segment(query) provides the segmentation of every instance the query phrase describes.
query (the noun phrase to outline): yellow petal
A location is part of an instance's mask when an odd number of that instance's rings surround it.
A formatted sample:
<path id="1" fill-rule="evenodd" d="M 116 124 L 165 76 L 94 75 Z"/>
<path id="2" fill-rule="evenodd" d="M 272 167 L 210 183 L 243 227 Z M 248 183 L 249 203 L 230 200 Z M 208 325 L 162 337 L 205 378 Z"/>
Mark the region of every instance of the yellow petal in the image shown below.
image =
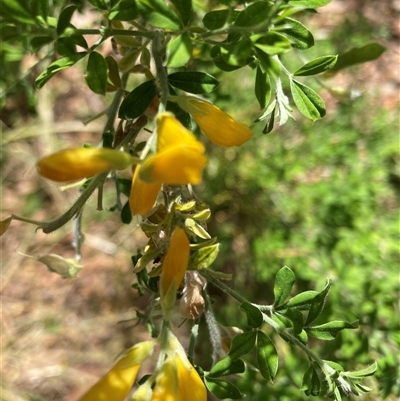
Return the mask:
<path id="1" fill-rule="evenodd" d="M 178 379 L 177 367 L 174 359 L 168 358 L 165 362 L 160 372 L 157 376 L 156 385 L 153 391 L 151 401 L 191 401 L 191 398 L 185 399 L 181 397 Z"/>
<path id="2" fill-rule="evenodd" d="M 169 247 L 163 263 L 160 278 L 160 292 L 161 302 L 164 313 L 164 319 L 169 321 L 169 313 L 175 302 L 176 292 L 184 276 L 187 269 L 190 251 L 190 243 L 183 229 L 177 226 L 172 234 Z"/>
<path id="3" fill-rule="evenodd" d="M 140 364 L 152 353 L 154 345 L 154 341 L 146 341 L 136 345 L 127 352 L 126 355 L 119 360 L 106 375 L 105 375 L 86 392 L 78 401 L 123 401 L 129 392 L 136 378 L 138 372 L 140 368 Z"/>
<path id="4" fill-rule="evenodd" d="M 158 182 L 154 183 L 149 183 L 145 182 L 140 179 L 139 174 L 140 167 L 141 166 L 137 165 L 132 179 L 132 183 L 130 195 L 129 199 L 130 209 L 133 215 L 139 214 L 143 216 L 151 210 L 155 203 L 157 199 L 158 194 L 161 188 L 161 183 Z"/>
<path id="5" fill-rule="evenodd" d="M 177 366 L 178 376 L 179 385 L 181 398 L 184 400 L 197 401 L 207 401 L 207 392 L 204 384 L 194 367 L 190 363 L 186 358 L 183 361 L 177 353 L 176 353 L 175 360 Z"/>
<path id="6" fill-rule="evenodd" d="M 193 107 L 190 108 L 190 112 L 198 125 L 205 135 L 214 143 L 219 145 L 228 147 L 241 145 L 252 137 L 252 131 L 247 126 L 236 121 L 226 113 L 211 103 L 192 97 L 187 100 Z"/>
<path id="7" fill-rule="evenodd" d="M 160 152 L 165 150 L 171 147 L 175 147 L 179 145 L 187 145 L 193 148 L 199 149 L 197 150 L 202 153 L 204 152 L 204 146 L 201 142 L 197 140 L 194 134 L 186 128 L 170 113 L 160 113 L 156 119 L 158 140 L 157 145 L 157 150 Z"/>
<path id="8" fill-rule="evenodd" d="M 201 182 L 202 175 L 202 171 L 207 161 L 205 155 L 201 152 L 199 152 L 198 148 L 184 145 L 171 147 L 152 156 L 143 163 L 140 174 L 140 178 L 147 182 L 157 182 L 172 185 L 178 185 L 197 184 Z"/>
<path id="9" fill-rule="evenodd" d="M 37 164 L 37 168 L 40 175 L 53 181 L 62 182 L 83 179 L 106 171 L 112 169 L 123 169 L 132 164 L 132 157 L 127 153 L 112 149 L 84 148 L 77 148 L 75 149 L 66 149 L 42 158 Z"/>

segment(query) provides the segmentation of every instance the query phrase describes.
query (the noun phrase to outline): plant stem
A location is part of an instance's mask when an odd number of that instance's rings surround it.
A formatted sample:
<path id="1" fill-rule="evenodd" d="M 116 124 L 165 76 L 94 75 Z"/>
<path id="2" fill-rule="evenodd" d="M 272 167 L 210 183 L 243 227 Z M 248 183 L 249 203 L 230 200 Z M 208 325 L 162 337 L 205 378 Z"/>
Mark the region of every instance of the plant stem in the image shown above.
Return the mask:
<path id="1" fill-rule="evenodd" d="M 169 92 L 168 87 L 168 80 L 166 70 L 163 64 L 164 43 L 163 39 L 163 35 L 161 31 L 157 30 L 153 39 L 152 46 L 152 53 L 155 64 L 156 70 L 157 83 L 159 87 L 160 93 L 160 101 L 159 112 L 163 112 L 165 110 Z"/>

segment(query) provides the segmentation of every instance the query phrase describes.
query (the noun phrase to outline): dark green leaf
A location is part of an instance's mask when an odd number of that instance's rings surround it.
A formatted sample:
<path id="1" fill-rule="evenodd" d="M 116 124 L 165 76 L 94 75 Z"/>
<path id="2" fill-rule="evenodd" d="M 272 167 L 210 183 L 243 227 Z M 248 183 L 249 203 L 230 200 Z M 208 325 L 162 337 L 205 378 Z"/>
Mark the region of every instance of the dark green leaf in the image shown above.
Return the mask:
<path id="1" fill-rule="evenodd" d="M 192 15 L 192 0 L 171 0 L 171 3 L 174 5 L 177 12 L 178 13 L 183 24 L 183 26 L 187 26 L 189 23 L 191 19 Z"/>
<path id="2" fill-rule="evenodd" d="M 108 73 L 108 69 L 107 64 L 103 57 L 100 53 L 96 52 L 92 52 L 89 56 L 85 78 L 89 88 L 95 93 L 105 96 L 107 83 Z"/>
<path id="3" fill-rule="evenodd" d="M 285 18 L 279 23 L 285 25 L 285 27 L 279 31 L 288 37 L 291 42 L 291 45 L 295 48 L 304 50 L 309 48 L 314 45 L 314 38 L 312 34 L 303 24 L 298 21 L 291 18 Z"/>
<path id="4" fill-rule="evenodd" d="M 280 72 L 281 68 L 279 64 L 274 58 L 267 54 L 259 48 L 255 47 L 254 52 L 256 56 L 260 63 L 261 67 L 263 71 L 269 73 L 271 76 L 271 78 L 275 78 L 280 76 Z"/>
<path id="5" fill-rule="evenodd" d="M 154 80 L 150 80 L 143 83 L 137 87 L 131 92 L 128 95 L 121 104 L 119 111 L 119 118 L 127 120 L 134 119 L 142 115 L 157 94 L 157 88 Z"/>
<path id="6" fill-rule="evenodd" d="M 264 333 L 260 331 L 257 331 L 257 340 L 256 351 L 258 367 L 261 374 L 265 379 L 269 381 L 273 381 L 276 375 L 278 368 L 278 355 L 274 345 L 270 338 Z"/>
<path id="7" fill-rule="evenodd" d="M 39 50 L 42 47 L 50 43 L 54 40 L 54 38 L 49 36 L 39 36 L 32 38 L 32 39 L 30 43 L 30 48 L 31 52 L 35 52 Z"/>
<path id="8" fill-rule="evenodd" d="M 202 72 L 176 72 L 168 75 L 168 81 L 170 85 L 174 87 L 185 91 L 191 93 L 195 94 L 199 94 L 210 93 L 217 89 L 220 84 L 214 77 L 209 74 Z"/>
<path id="9" fill-rule="evenodd" d="M 132 220 L 132 214 L 130 210 L 129 200 L 128 200 L 123 207 L 121 211 L 121 221 L 125 224 L 130 224 Z"/>
<path id="10" fill-rule="evenodd" d="M 337 60 L 337 56 L 331 55 L 327 56 L 323 56 L 316 59 L 306 64 L 296 71 L 293 75 L 298 76 L 304 76 L 315 75 L 326 71 L 332 68 L 335 64 Z"/>
<path id="11" fill-rule="evenodd" d="M 331 340 L 335 339 L 338 332 L 344 329 L 354 329 L 358 327 L 358 321 L 353 322 L 337 321 L 333 321 L 320 325 L 306 328 L 307 333 L 312 336 L 322 340 Z"/>
<path id="12" fill-rule="evenodd" d="M 274 291 L 274 305 L 279 305 L 283 303 L 287 298 L 290 294 L 293 285 L 295 281 L 295 276 L 292 270 L 288 267 L 284 265 L 277 273 L 275 278 Z"/>
<path id="13" fill-rule="evenodd" d="M 263 316 L 261 312 L 258 308 L 251 304 L 247 302 L 243 302 L 240 306 L 239 308 L 246 313 L 247 317 L 248 325 L 252 327 L 253 328 L 257 328 L 261 326 L 263 322 Z"/>
<path id="14" fill-rule="evenodd" d="M 249 332 L 245 332 L 238 335 L 233 338 L 232 341 L 230 350 L 228 354 L 231 359 L 236 360 L 242 356 L 252 351 L 254 347 L 256 340 L 257 334 L 254 330 Z"/>
<path id="15" fill-rule="evenodd" d="M 62 37 L 58 39 L 57 38 L 56 45 L 57 53 L 61 55 L 62 56 L 73 56 L 76 52 L 76 47 L 74 42 L 68 37 Z"/>
<path id="16" fill-rule="evenodd" d="M 191 57 L 193 47 L 192 42 L 190 36 L 186 33 L 181 34 L 170 41 L 167 45 L 167 66 L 172 68 L 176 68 L 184 66 L 188 63 Z"/>
<path id="17" fill-rule="evenodd" d="M 57 28 L 57 34 L 60 35 L 63 33 L 66 28 L 70 25 L 70 21 L 73 14 L 76 10 L 78 8 L 74 5 L 72 5 L 67 7 L 62 10 L 58 19 Z"/>
<path id="18" fill-rule="evenodd" d="M 313 121 L 322 118 L 326 114 L 326 110 L 324 102 L 321 98 L 314 90 L 299 82 L 291 79 L 290 83 L 293 99 L 300 112 L 305 116 Z"/>
<path id="19" fill-rule="evenodd" d="M 285 36 L 280 34 L 276 32 L 268 32 L 266 35 L 259 37 L 256 34 L 254 38 L 258 37 L 254 42 L 254 46 L 266 53 L 266 54 L 271 55 L 281 54 L 287 52 L 291 50 L 291 44 L 289 40 Z"/>
<path id="20" fill-rule="evenodd" d="M 240 13 L 235 22 L 234 25 L 240 27 L 251 27 L 263 24 L 268 20 L 269 15 L 271 7 L 271 3 L 264 1 L 260 1 L 255 3 L 251 4 Z"/>
<path id="21" fill-rule="evenodd" d="M 330 282 L 328 281 L 324 289 L 320 292 L 313 298 L 307 318 L 305 324 L 307 326 L 319 316 L 323 309 L 330 289 Z"/>
<path id="22" fill-rule="evenodd" d="M 297 335 L 301 333 L 303 328 L 303 314 L 299 311 L 295 309 L 287 309 L 284 314 L 286 318 L 290 319 L 293 324 L 293 332 L 296 336 Z"/>
<path id="23" fill-rule="evenodd" d="M 275 112 L 275 106 L 272 112 L 267 119 L 267 123 L 264 128 L 262 132 L 263 134 L 267 134 L 271 132 L 272 131 L 274 126 Z"/>
<path id="24" fill-rule="evenodd" d="M 132 180 L 131 179 L 127 179 L 119 178 L 118 181 L 119 190 L 125 195 L 129 197 L 130 195 L 131 188 L 131 184 Z"/>
<path id="25" fill-rule="evenodd" d="M 383 46 L 378 43 L 371 43 L 364 46 L 358 48 L 354 48 L 342 54 L 339 54 L 337 61 L 333 68 L 331 68 L 328 74 L 332 74 L 344 68 L 346 68 L 356 64 L 371 61 L 377 59 L 386 51 L 386 47 Z"/>
<path id="26" fill-rule="evenodd" d="M 139 10 L 142 15 L 147 22 L 152 25 L 156 27 L 175 30 L 179 29 L 181 25 L 179 19 L 176 14 L 171 8 L 167 6 L 163 0 L 139 0 L 138 4 Z"/>
<path id="27" fill-rule="evenodd" d="M 19 22 L 31 24 L 36 24 L 32 15 L 31 10 L 29 10 L 27 6 L 26 1 L 19 0 L 8 0 L 6 1 L 2 1 L 1 6 L 1 16 L 8 19 L 15 20 Z"/>
<path id="28" fill-rule="evenodd" d="M 245 371 L 245 367 L 244 362 L 240 359 L 233 361 L 230 357 L 226 357 L 215 364 L 209 373 L 208 372 L 207 378 L 214 378 L 234 374 L 242 373 Z"/>
<path id="29" fill-rule="evenodd" d="M 299 341 L 305 345 L 307 345 L 308 341 L 308 336 L 305 330 L 303 330 L 298 334 L 294 334 L 294 335 Z"/>
<path id="30" fill-rule="evenodd" d="M 208 13 L 204 16 L 202 21 L 205 27 L 210 30 L 215 30 L 221 28 L 228 22 L 234 22 L 241 11 L 235 10 L 230 9 L 228 10 L 220 10 L 212 11 Z"/>
<path id="31" fill-rule="evenodd" d="M 166 109 L 174 114 L 175 116 L 186 128 L 191 129 L 191 125 L 192 121 L 191 116 L 178 105 L 177 103 L 168 101 L 167 104 Z M 169 92 L 173 95 L 175 95 L 175 93 L 171 87 Z"/>
<path id="32" fill-rule="evenodd" d="M 80 52 L 72 55 L 63 57 L 55 61 L 48 66 L 45 71 L 42 72 L 37 78 L 35 82 L 36 87 L 39 89 L 45 85 L 52 77 L 61 71 L 68 68 L 76 63 L 85 56 L 88 52 Z"/>
<path id="33" fill-rule="evenodd" d="M 106 62 L 108 67 L 108 75 L 109 79 L 114 86 L 118 88 L 122 88 L 122 85 L 120 77 L 118 65 L 115 59 L 111 56 L 107 56 L 105 59 Z"/>
<path id="34" fill-rule="evenodd" d="M 293 322 L 288 318 L 279 313 L 275 312 L 272 315 L 272 319 L 282 328 L 292 328 L 293 326 Z"/>
<path id="35" fill-rule="evenodd" d="M 253 61 L 253 51 L 251 46 L 251 42 L 247 39 L 230 44 L 222 44 L 220 47 L 220 54 L 222 57 L 223 61 L 229 65 L 239 66 L 243 66 L 248 64 Z"/>
<path id="36" fill-rule="evenodd" d="M 333 0 L 289 0 L 289 4 L 296 6 L 303 6 L 306 8 L 316 8 L 321 7 L 330 3 Z"/>
<path id="37" fill-rule="evenodd" d="M 255 88 L 255 94 L 258 101 L 262 110 L 269 103 L 271 96 L 272 91 L 271 86 L 271 81 L 268 73 L 265 73 L 261 68 L 259 64 L 256 71 Z"/>
<path id="38" fill-rule="evenodd" d="M 228 399 L 226 398 L 235 399 L 242 399 L 243 397 L 238 388 L 231 383 L 224 380 L 215 379 L 209 378 L 205 378 L 205 382 L 207 389 L 219 399 Z"/>
<path id="39" fill-rule="evenodd" d="M 285 304 L 281 306 L 276 308 L 277 309 L 290 308 L 294 308 L 298 310 L 307 310 L 309 309 L 311 305 L 313 300 L 318 293 L 317 291 L 306 291 L 297 295 L 292 298 Z"/>
<path id="40" fill-rule="evenodd" d="M 34 15 L 39 16 L 43 19 L 44 22 L 48 21 L 47 20 L 49 9 L 49 1 L 47 0 L 35 0 L 32 5 L 32 10 Z"/>
<path id="41" fill-rule="evenodd" d="M 134 0 L 123 0 L 115 5 L 111 10 L 108 16 L 108 20 L 126 21 L 130 21 L 135 19 L 138 15 L 138 12 L 136 4 Z"/>
<path id="42" fill-rule="evenodd" d="M 317 372 L 313 365 L 310 365 L 303 377 L 303 381 L 302 384 L 301 389 L 304 390 L 306 395 L 318 396 L 320 394 L 321 390 L 321 382 L 320 380 Z"/>
<path id="43" fill-rule="evenodd" d="M 97 8 L 101 10 L 107 10 L 107 6 L 105 0 L 88 0 L 88 2 Z"/>

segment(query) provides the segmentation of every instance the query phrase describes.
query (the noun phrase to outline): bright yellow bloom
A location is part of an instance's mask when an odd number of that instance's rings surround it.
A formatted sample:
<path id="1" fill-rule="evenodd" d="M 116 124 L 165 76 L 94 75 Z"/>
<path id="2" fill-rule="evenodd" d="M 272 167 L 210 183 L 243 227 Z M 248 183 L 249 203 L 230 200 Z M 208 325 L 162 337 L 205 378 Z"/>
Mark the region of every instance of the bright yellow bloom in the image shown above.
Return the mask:
<path id="1" fill-rule="evenodd" d="M 175 302 L 176 293 L 187 269 L 190 251 L 190 243 L 183 229 L 177 226 L 172 234 L 169 248 L 163 262 L 160 278 L 160 291 L 161 303 L 164 313 L 164 319 L 169 321 L 169 314 Z"/>
<path id="2" fill-rule="evenodd" d="M 185 110 L 191 114 L 198 125 L 205 135 L 215 144 L 228 147 L 241 145 L 252 137 L 252 132 L 247 126 L 236 121 L 230 116 L 216 106 L 199 98 L 186 96 L 178 98 L 179 105 Z"/>
<path id="3" fill-rule="evenodd" d="M 132 164 L 133 158 L 127 153 L 113 149 L 83 148 L 76 148 L 74 149 L 66 149 L 47 156 L 43 158 L 37 163 L 37 167 L 39 174 L 46 178 L 59 182 L 63 182 L 82 179 L 104 172 L 111 169 L 123 169 Z"/>
<path id="4" fill-rule="evenodd" d="M 159 192 L 161 188 L 161 183 L 146 183 L 140 179 L 139 174 L 140 165 L 137 165 L 132 179 L 132 183 L 129 200 L 130 208 L 133 215 L 139 214 L 143 216 L 151 210 L 155 203 Z"/>
<path id="5" fill-rule="evenodd" d="M 124 356 L 111 368 L 109 372 L 90 388 L 78 401 L 123 401 L 131 389 L 140 368 L 141 363 L 153 353 L 154 341 L 146 341 L 137 344 L 126 352 Z"/>
<path id="6" fill-rule="evenodd" d="M 156 119 L 158 139 L 157 146 L 157 153 L 148 158 L 142 165 L 140 171 L 140 180 L 150 183 L 163 183 L 171 185 L 175 185 L 198 184 L 201 180 L 202 170 L 205 165 L 207 160 L 204 154 L 204 145 L 170 113 L 160 113 Z"/>
<path id="7" fill-rule="evenodd" d="M 186 357 L 182 357 L 177 353 L 172 357 L 168 357 L 165 363 L 157 377 L 156 384 L 151 401 L 207 401 L 207 392 L 203 382 L 197 372 L 187 359 Z"/>

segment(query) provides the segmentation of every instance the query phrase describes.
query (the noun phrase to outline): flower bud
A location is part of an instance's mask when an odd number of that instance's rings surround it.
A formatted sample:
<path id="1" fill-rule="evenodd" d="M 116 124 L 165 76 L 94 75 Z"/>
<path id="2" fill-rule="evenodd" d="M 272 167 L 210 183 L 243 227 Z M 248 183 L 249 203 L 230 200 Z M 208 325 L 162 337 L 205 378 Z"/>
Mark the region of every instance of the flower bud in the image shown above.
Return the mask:
<path id="1" fill-rule="evenodd" d="M 37 163 L 37 167 L 39 174 L 46 178 L 59 182 L 77 180 L 89 177 L 113 169 L 123 169 L 132 164 L 133 160 L 129 154 L 115 149 L 81 148 L 66 149 L 47 156 L 43 158 Z"/>

